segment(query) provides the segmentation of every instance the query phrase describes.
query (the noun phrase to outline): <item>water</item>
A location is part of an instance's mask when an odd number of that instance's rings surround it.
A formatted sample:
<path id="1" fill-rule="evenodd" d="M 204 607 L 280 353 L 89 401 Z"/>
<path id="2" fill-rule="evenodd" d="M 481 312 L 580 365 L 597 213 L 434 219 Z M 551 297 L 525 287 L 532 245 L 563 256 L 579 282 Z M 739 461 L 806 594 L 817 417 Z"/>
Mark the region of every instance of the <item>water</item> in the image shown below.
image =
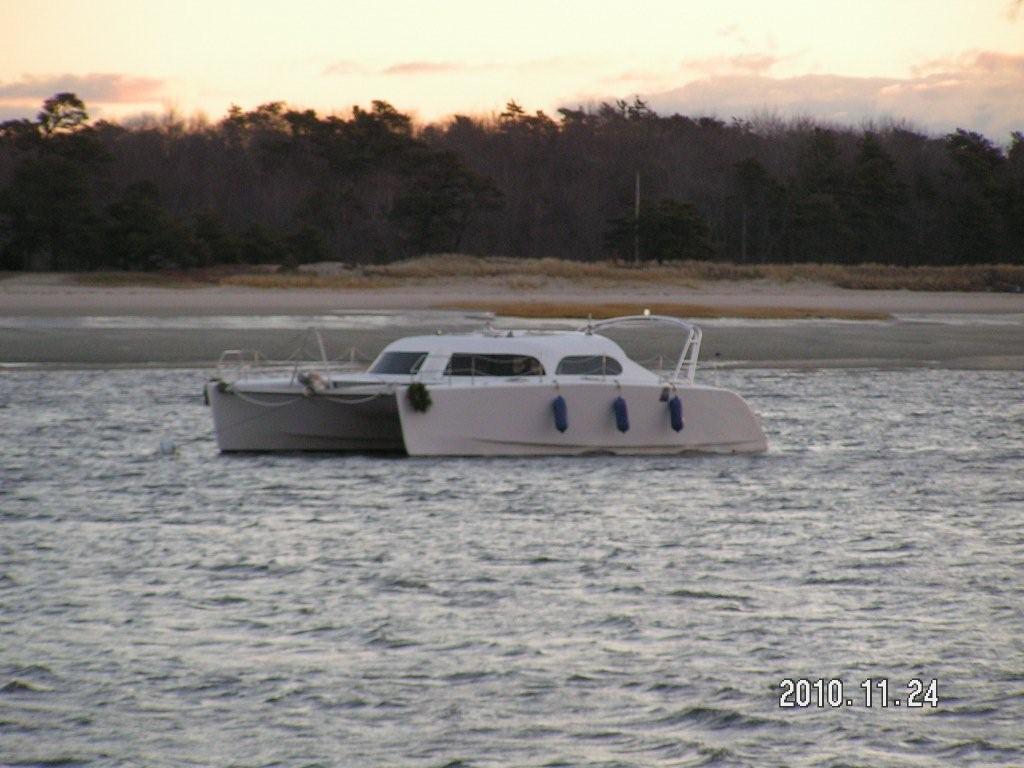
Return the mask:
<path id="1" fill-rule="evenodd" d="M 170 370 L 65 371 L 9 370 L 0 379 L 0 765 L 200 766 L 687 765 L 1003 765 L 1024 763 L 1024 423 L 1019 372 L 918 370 L 724 371 L 720 383 L 740 389 L 761 415 L 773 447 L 765 457 L 436 460 L 331 456 L 221 456 L 199 391 L 206 371 Z M 779 681 L 788 677 L 842 679 L 852 707 L 780 709 Z M 905 706 L 865 708 L 859 681 L 886 678 Z M 907 710 L 905 682 L 938 679 L 939 707 Z"/>

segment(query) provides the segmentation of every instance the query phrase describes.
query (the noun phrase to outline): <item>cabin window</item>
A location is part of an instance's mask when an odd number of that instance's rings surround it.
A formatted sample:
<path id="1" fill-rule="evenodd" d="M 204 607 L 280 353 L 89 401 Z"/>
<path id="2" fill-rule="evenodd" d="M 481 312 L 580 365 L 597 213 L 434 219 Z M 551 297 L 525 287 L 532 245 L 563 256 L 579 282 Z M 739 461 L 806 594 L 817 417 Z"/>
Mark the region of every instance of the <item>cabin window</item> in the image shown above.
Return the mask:
<path id="1" fill-rule="evenodd" d="M 531 376 L 544 376 L 544 369 L 540 361 L 535 358 L 521 355 L 503 354 L 492 355 L 456 353 L 452 355 L 444 373 L 450 376 L 501 376 L 508 377 Z"/>
<path id="2" fill-rule="evenodd" d="M 418 372 L 428 353 L 424 352 L 415 352 L 393 351 L 383 353 L 370 370 L 371 373 L 382 374 L 414 374 Z"/>
<path id="3" fill-rule="evenodd" d="M 616 359 L 603 355 L 591 355 L 587 356 L 571 356 L 563 358 L 557 366 L 556 375 L 591 375 L 595 376 L 612 375 L 618 375 L 622 373 L 622 366 Z"/>

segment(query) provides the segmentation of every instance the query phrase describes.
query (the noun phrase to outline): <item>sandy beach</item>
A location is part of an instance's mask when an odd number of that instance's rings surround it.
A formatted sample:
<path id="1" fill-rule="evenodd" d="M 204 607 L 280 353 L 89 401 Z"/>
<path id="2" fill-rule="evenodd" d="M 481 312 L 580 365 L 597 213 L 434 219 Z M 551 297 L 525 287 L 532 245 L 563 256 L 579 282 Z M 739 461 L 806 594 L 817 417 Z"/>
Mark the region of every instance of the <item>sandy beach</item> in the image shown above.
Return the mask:
<path id="1" fill-rule="evenodd" d="M 331 354 L 341 356 L 353 347 L 370 356 L 390 340 L 409 333 L 467 327 L 457 313 L 423 314 L 453 306 L 486 308 L 506 302 L 524 303 L 623 304 L 641 311 L 647 305 L 667 302 L 701 308 L 705 336 L 702 359 L 724 364 L 758 366 L 922 366 L 1024 370 L 1024 295 L 1012 293 L 929 292 L 843 289 L 821 284 L 754 281 L 710 282 L 691 288 L 650 284 L 592 287 L 554 279 L 526 289 L 488 278 L 436 281 L 374 289 L 267 289 L 227 286 L 173 288 L 138 285 L 110 286 L 83 285 L 63 274 L 24 274 L 0 279 L 0 360 L 1 364 L 132 365 L 211 365 L 225 348 L 256 348 L 273 357 L 286 357 L 303 327 L 322 325 Z M 818 320 L 729 319 L 737 316 L 769 314 L 774 308 L 812 311 Z M 849 313 L 877 314 L 877 320 L 849 321 Z M 395 313 L 366 323 L 365 314 L 379 311 Z"/>
<path id="2" fill-rule="evenodd" d="M 58 273 L 31 273 L 0 280 L 0 316 L 96 316 L 307 315 L 356 310 L 403 310 L 440 308 L 455 303 L 489 302 L 634 303 L 639 309 L 648 303 L 672 302 L 724 308 L 815 308 L 825 315 L 849 311 L 890 314 L 914 313 L 1024 314 L 1024 294 L 945 291 L 851 290 L 818 283 L 753 281 L 706 282 L 694 288 L 637 283 L 613 287 L 587 286 L 567 279 L 552 279 L 525 287 L 508 280 L 482 278 L 434 280 L 396 287 L 345 290 L 301 289 L 266 289 L 216 285 L 184 288 L 151 287 L 143 285 L 99 286 L 78 284 L 73 275 Z"/>

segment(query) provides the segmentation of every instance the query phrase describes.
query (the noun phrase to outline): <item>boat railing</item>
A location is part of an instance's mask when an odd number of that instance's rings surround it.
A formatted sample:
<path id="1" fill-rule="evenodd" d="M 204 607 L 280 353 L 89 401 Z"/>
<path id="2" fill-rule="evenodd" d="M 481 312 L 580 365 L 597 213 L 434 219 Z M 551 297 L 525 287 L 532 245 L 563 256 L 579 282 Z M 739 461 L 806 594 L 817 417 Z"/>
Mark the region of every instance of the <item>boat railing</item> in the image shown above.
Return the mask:
<path id="1" fill-rule="evenodd" d="M 624 316 L 596 322 L 590 321 L 580 330 L 590 333 L 597 332 L 619 325 L 646 323 L 662 323 L 678 327 L 685 335 L 685 340 L 681 351 L 671 371 L 652 369 L 670 383 L 677 383 L 685 379 L 689 384 L 694 382 L 702 337 L 701 328 L 675 317 L 650 314 L 647 310 L 643 315 Z"/>
<path id="2" fill-rule="evenodd" d="M 235 349 L 223 351 L 217 365 L 217 376 L 222 380 L 230 382 L 245 381 L 251 374 L 263 377 L 270 375 L 288 376 L 293 380 L 298 376 L 300 369 L 315 367 L 321 369 L 326 367 L 322 361 L 289 359 L 277 360 L 266 357 L 259 350 L 249 349 Z"/>
<path id="3" fill-rule="evenodd" d="M 687 381 L 692 384 L 695 377 L 702 337 L 702 331 L 694 325 L 690 327 L 686 342 L 678 360 L 671 381 L 678 381 L 685 367 Z"/>
<path id="4" fill-rule="evenodd" d="M 258 350 L 250 349 L 230 349 L 222 352 L 217 365 L 218 378 L 225 381 L 237 381 L 245 378 L 255 369 L 263 370 L 267 361 Z"/>
<path id="5" fill-rule="evenodd" d="M 288 375 L 293 382 L 304 372 L 315 372 L 327 377 L 334 373 L 349 373 L 365 371 L 373 357 L 365 355 L 353 345 L 344 357 L 329 359 L 322 337 L 317 329 L 311 328 L 303 332 L 295 349 L 286 359 L 272 359 L 253 349 L 232 349 L 223 351 L 217 365 L 218 377 L 225 381 L 242 381 L 254 373 L 260 376 L 275 375 Z M 311 358 L 305 350 L 310 337 L 314 339 L 319 359 Z"/>

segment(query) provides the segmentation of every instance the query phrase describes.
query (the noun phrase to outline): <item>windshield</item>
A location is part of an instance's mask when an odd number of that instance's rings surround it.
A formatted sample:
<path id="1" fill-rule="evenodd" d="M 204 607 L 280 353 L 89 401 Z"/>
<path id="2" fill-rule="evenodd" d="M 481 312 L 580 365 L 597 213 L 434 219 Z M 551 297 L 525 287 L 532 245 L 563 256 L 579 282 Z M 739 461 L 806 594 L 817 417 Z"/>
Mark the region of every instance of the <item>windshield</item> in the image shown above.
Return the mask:
<path id="1" fill-rule="evenodd" d="M 393 351 L 383 353 L 370 370 L 371 373 L 384 374 L 413 374 L 417 373 L 428 353 L 424 352 L 405 352 Z"/>

